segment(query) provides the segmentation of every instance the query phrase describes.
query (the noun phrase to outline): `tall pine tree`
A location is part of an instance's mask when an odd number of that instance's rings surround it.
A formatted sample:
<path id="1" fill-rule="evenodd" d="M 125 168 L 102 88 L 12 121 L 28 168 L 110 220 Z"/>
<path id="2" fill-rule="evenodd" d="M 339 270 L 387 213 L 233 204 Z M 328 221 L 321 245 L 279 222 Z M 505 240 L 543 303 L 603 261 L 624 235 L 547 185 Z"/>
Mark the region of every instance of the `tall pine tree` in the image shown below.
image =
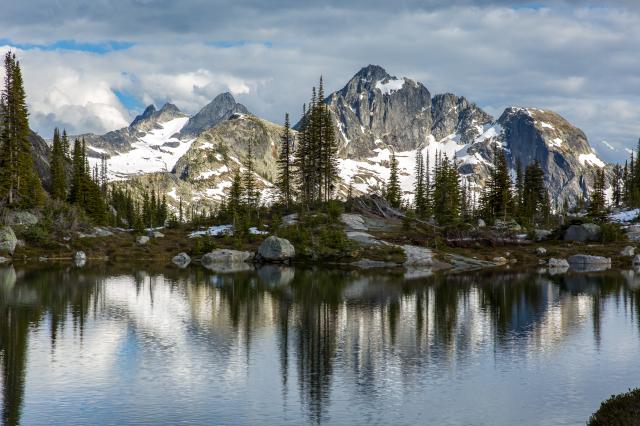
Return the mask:
<path id="1" fill-rule="evenodd" d="M 285 116 L 285 120 L 283 132 L 281 136 L 281 147 L 278 162 L 278 175 L 277 186 L 279 190 L 280 200 L 285 207 L 289 208 L 292 202 L 293 195 L 292 192 L 292 171 L 291 160 L 293 148 L 293 137 L 290 128 L 289 116 L 288 112 Z"/>

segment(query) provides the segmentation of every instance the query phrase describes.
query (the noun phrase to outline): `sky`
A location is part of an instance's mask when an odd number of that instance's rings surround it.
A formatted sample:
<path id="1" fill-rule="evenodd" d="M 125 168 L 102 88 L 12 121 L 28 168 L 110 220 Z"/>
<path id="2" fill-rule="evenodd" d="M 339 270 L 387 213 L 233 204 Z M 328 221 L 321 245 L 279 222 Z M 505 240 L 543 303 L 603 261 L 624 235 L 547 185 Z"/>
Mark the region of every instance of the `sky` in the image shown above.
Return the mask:
<path id="1" fill-rule="evenodd" d="M 218 94 L 228 90 L 255 114 L 280 124 L 288 111 L 294 122 L 321 74 L 329 92 L 340 89 L 361 68 L 369 64 L 382 65 L 390 74 L 420 80 L 433 94 L 447 92 L 466 97 L 497 118 L 508 105 L 552 109 L 585 131 L 593 148 L 607 161 L 623 161 L 640 136 L 640 2 L 633 0 L 586 1 L 568 0 L 515 1 L 499 0 L 346 0 L 308 1 L 300 0 L 180 0 L 25 0 L 4 2 L 0 16 L 0 52 L 15 49 L 23 67 L 32 128 L 48 139 L 57 125 L 72 134 L 89 132 L 102 133 L 125 126 L 149 104 L 171 102 L 187 113 L 195 113 Z"/>

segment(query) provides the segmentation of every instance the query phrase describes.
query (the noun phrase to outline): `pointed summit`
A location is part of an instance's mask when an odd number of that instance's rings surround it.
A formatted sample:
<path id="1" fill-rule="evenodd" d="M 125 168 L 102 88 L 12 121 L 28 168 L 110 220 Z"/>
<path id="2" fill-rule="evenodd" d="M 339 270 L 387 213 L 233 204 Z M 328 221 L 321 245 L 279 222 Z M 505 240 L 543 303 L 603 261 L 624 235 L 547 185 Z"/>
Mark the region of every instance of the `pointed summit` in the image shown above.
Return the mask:
<path id="1" fill-rule="evenodd" d="M 165 103 L 159 112 L 162 113 L 179 113 L 181 112 L 178 107 L 174 104 L 170 103 Z"/>
<path id="2" fill-rule="evenodd" d="M 228 92 L 225 92 L 216 96 L 212 101 L 200 110 L 197 114 L 192 117 L 180 132 L 181 138 L 190 138 L 196 136 L 206 129 L 213 127 L 219 123 L 228 119 L 234 114 L 238 113 L 245 114 L 250 113 L 245 106 L 236 102 L 232 94 Z"/>
<path id="3" fill-rule="evenodd" d="M 144 120 L 148 119 L 156 113 L 156 109 L 154 105 L 150 103 L 145 109 L 142 114 L 139 115 L 135 117 L 135 118 L 131 123 L 129 127 L 133 127 L 137 124 Z"/>
<path id="4" fill-rule="evenodd" d="M 381 81 L 388 78 L 392 78 L 385 69 L 378 65 L 373 65 L 369 65 L 361 69 L 354 75 L 353 79 L 364 79 L 368 81 Z"/>

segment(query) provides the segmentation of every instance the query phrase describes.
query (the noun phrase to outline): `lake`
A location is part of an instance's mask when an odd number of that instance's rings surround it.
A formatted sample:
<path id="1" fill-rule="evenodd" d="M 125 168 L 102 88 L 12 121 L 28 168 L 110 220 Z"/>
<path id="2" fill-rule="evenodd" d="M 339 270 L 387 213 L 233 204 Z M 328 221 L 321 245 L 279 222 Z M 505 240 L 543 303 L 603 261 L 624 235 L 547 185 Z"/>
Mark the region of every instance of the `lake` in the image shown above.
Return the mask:
<path id="1" fill-rule="evenodd" d="M 509 270 L 430 275 L 417 272 L 265 267 L 259 270 L 220 275 L 196 266 L 186 269 L 88 264 L 85 268 L 40 264 L 37 268 L 0 267 L 0 353 L 2 416 L 4 424 L 45 425 L 128 424 L 299 425 L 303 424 L 396 425 L 572 425 L 583 424 L 604 398 L 640 385 L 640 273 L 620 271 L 592 274 L 550 275 L 542 271 L 520 272 Z"/>

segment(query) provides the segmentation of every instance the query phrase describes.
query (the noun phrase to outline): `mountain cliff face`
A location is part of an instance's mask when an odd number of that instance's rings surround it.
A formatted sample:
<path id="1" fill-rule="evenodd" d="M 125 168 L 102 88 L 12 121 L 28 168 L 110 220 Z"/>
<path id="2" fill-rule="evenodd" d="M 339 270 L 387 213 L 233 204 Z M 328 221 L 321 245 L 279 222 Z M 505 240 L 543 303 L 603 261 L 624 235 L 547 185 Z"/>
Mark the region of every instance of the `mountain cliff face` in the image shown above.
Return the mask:
<path id="1" fill-rule="evenodd" d="M 266 121 L 249 114 L 243 115 L 234 114 L 228 119 L 201 133 L 191 145 L 188 151 L 180 158 L 171 172 L 146 174 L 130 178 L 129 185 L 140 190 L 153 189 L 162 194 L 166 194 L 168 203 L 177 207 L 181 198 L 184 204 L 194 204 L 200 207 L 213 207 L 227 196 L 233 177 L 237 171 L 244 172 L 243 165 L 248 155 L 248 148 L 251 143 L 256 177 L 256 184 L 261 194 L 260 199 L 263 204 L 273 202 L 275 194 L 273 187 L 277 172 L 276 165 L 279 151 L 280 137 L 283 127 Z"/>
<path id="2" fill-rule="evenodd" d="M 227 92 L 219 95 L 195 115 L 191 117 L 185 126 L 180 130 L 180 138 L 190 138 L 197 137 L 200 133 L 209 128 L 213 127 L 219 123 L 228 119 L 235 114 L 248 114 L 249 112 L 244 105 L 237 103 L 231 94 Z"/>
<path id="3" fill-rule="evenodd" d="M 513 169 L 518 159 L 524 166 L 537 159 L 547 174 L 547 184 L 555 199 L 566 198 L 571 204 L 587 194 L 594 169 L 605 166 L 589 145 L 584 133 L 553 112 L 530 108 L 507 108 L 498 120 L 465 98 L 451 94 L 431 95 L 425 86 L 410 79 L 391 76 L 379 66 L 371 65 L 360 70 L 343 88 L 327 97 L 325 101 L 335 118 L 336 133 L 341 140 L 341 177 L 345 184 L 351 183 L 353 188 L 362 193 L 380 189 L 389 176 L 389 158 L 394 151 L 399 162 L 401 187 L 410 199 L 414 180 L 415 158 L 418 150 L 422 151 L 424 158 L 429 157 L 432 167 L 437 151 L 456 161 L 463 179 L 469 181 L 476 192 L 480 191 L 489 175 L 496 148 L 504 149 Z"/>
<path id="4" fill-rule="evenodd" d="M 241 111 L 246 111 L 246 107 L 236 103 L 231 94 L 226 93 L 216 97 L 213 101 L 192 117 L 182 112 L 173 104 L 165 104 L 159 111 L 152 105 L 148 106 L 142 114 L 137 116 L 129 126 L 103 135 L 81 135 L 86 140 L 91 164 L 97 164 L 104 154 L 108 157 L 109 174 L 111 179 L 126 179 L 140 174 L 171 171 L 177 162 L 188 150 L 198 135 Z"/>
<path id="5" fill-rule="evenodd" d="M 389 176 L 390 155 L 394 152 L 399 163 L 400 182 L 406 199 L 411 200 L 414 181 L 415 159 L 419 150 L 434 165 L 436 153 L 442 153 L 455 160 L 463 179 L 477 192 L 483 188 L 492 168 L 495 149 L 503 149 L 513 170 L 518 159 L 523 166 L 538 160 L 546 173 L 547 187 L 558 204 L 565 199 L 572 203 L 585 196 L 591 184 L 594 169 L 606 166 L 591 148 L 584 133 L 554 112 L 532 108 L 507 108 L 497 120 L 466 98 L 449 93 L 433 95 L 422 83 L 392 76 L 379 66 L 370 65 L 357 72 L 343 88 L 329 95 L 324 101 L 331 111 L 339 144 L 340 193 L 344 194 L 350 184 L 356 194 L 381 190 Z M 95 164 L 101 155 L 107 155 L 111 180 L 128 180 L 128 184 L 145 191 L 151 186 L 168 197 L 168 201 L 176 205 L 181 198 L 185 204 L 213 205 L 220 202 L 228 193 L 234 172 L 242 169 L 249 142 L 253 144 L 257 180 L 262 189 L 264 202 L 272 199 L 282 127 L 253 116 L 228 93 L 222 93 L 191 118 L 170 103 L 157 110 L 151 105 L 127 127 L 101 136 L 85 135 Z"/>
<path id="6" fill-rule="evenodd" d="M 348 82 L 344 88 L 330 95 L 325 101 L 333 113 L 336 120 L 337 134 L 342 137 L 341 155 L 347 158 L 365 158 L 382 145 L 391 146 L 397 151 L 406 151 L 413 150 L 426 142 L 432 135 L 437 141 L 453 134 L 460 134 L 462 142 L 468 142 L 481 133 L 482 126 L 492 121 L 492 117 L 464 98 L 450 94 L 438 95 L 432 98 L 430 92 L 422 83 L 406 78 L 393 77 L 379 66 L 371 65 L 362 69 Z"/>

